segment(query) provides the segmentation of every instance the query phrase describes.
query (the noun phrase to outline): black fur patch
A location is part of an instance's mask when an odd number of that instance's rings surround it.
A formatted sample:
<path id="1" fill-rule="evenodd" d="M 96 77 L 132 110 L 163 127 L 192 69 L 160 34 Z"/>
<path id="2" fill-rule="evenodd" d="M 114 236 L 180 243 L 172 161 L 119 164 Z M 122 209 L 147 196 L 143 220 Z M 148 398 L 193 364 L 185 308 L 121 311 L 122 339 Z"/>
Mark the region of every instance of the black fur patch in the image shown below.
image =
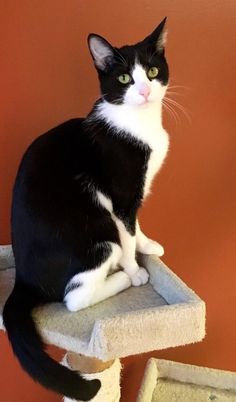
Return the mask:
<path id="1" fill-rule="evenodd" d="M 75 283 L 71 283 L 66 286 L 65 292 L 64 296 L 65 296 L 70 292 L 80 287 L 81 285 L 81 283 L 77 283 L 73 282 Z"/>

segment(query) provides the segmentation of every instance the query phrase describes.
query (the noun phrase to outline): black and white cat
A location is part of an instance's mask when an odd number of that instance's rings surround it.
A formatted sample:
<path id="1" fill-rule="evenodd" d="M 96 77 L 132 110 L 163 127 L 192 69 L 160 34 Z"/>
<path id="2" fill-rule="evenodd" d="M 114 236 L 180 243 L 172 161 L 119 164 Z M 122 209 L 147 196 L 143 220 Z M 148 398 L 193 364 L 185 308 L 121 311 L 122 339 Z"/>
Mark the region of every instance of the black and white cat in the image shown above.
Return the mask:
<path id="1" fill-rule="evenodd" d="M 36 139 L 27 150 L 21 163 L 15 183 L 12 210 L 12 238 L 16 267 L 16 279 L 14 289 L 6 303 L 3 315 L 5 324 L 12 347 L 22 366 L 33 378 L 45 386 L 71 398 L 87 401 L 94 397 L 100 387 L 99 380 L 87 381 L 76 373 L 60 365 L 48 356 L 44 350 L 42 341 L 36 329 L 30 313 L 34 307 L 49 302 L 64 302 L 70 311 L 76 311 L 95 304 L 124 290 L 132 285 L 139 286 L 148 282 L 148 272 L 138 266 L 135 256 L 136 251 L 148 254 L 163 255 L 164 251 L 161 245 L 147 238 L 141 231 L 137 218 L 137 212 L 149 191 L 153 177 L 160 168 L 168 150 L 168 136 L 162 125 L 162 103 L 168 84 L 168 66 L 164 56 L 165 24 L 164 19 L 153 33 L 137 44 L 120 48 L 112 47 L 101 35 L 89 34 L 88 43 L 99 77 L 102 95 L 86 118 L 73 119 L 62 124 Z M 118 265 L 122 270 L 113 272 Z"/>

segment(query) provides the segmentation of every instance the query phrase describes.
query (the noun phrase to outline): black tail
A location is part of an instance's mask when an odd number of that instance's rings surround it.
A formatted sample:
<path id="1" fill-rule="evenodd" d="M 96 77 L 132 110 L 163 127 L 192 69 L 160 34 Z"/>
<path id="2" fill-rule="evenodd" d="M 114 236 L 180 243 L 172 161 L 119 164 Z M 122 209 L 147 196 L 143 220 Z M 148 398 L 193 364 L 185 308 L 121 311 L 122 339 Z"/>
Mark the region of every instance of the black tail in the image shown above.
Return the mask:
<path id="1" fill-rule="evenodd" d="M 72 399 L 86 401 L 88 401 L 94 397 L 100 388 L 101 385 L 99 380 L 88 381 L 82 378 L 77 372 L 70 370 L 53 360 L 44 350 L 43 343 L 37 331 L 31 315 L 32 308 L 40 304 L 33 292 L 21 284 L 17 283 L 14 288 L 4 307 L 3 316 L 4 323 L 14 352 L 23 368 L 33 379 L 37 381 L 45 387 L 55 391 Z"/>

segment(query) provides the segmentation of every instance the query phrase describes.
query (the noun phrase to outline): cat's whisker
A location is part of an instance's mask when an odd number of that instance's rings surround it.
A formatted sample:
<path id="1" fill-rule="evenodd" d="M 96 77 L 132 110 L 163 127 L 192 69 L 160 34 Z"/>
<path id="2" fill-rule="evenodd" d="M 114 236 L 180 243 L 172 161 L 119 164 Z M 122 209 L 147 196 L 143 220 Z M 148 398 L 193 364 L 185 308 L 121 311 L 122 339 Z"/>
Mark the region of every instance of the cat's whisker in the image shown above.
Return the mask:
<path id="1" fill-rule="evenodd" d="M 124 62 L 126 61 L 124 61 L 120 58 L 118 59 L 117 57 L 116 62 L 117 64 L 123 66 L 127 67 L 127 63 Z"/>
<path id="2" fill-rule="evenodd" d="M 172 108 L 171 108 L 166 104 L 163 105 L 165 110 L 168 112 L 169 112 L 169 114 L 172 118 L 173 119 L 176 126 L 178 125 L 179 121 L 177 117 L 176 112 L 175 114 Z"/>
<path id="3" fill-rule="evenodd" d="M 115 51 L 118 57 L 121 59 L 122 63 L 123 64 L 127 66 L 129 64 L 127 62 L 120 52 L 116 49 L 115 50 Z"/>
<path id="4" fill-rule="evenodd" d="M 189 113 L 186 109 L 185 107 L 184 107 L 176 101 L 170 98 L 166 97 L 165 98 L 166 103 L 169 103 L 169 106 L 171 103 L 171 105 L 176 107 L 177 108 L 181 111 L 182 111 L 182 112 L 190 123 L 192 122 L 191 117 Z"/>
<path id="5" fill-rule="evenodd" d="M 151 62 L 153 57 L 157 54 L 158 50 L 156 49 L 152 54 L 150 57 L 149 61 Z"/>
<path id="6" fill-rule="evenodd" d="M 175 88 L 189 90 L 190 88 L 186 86 L 182 85 L 175 85 L 169 84 L 168 87 L 168 89 L 177 89 Z"/>
<path id="7" fill-rule="evenodd" d="M 175 116 L 173 116 L 172 112 L 164 102 L 163 103 L 163 110 L 166 110 L 169 114 L 171 117 L 172 118 L 174 118 L 176 124 Z"/>
<path id="8" fill-rule="evenodd" d="M 173 109 L 173 107 L 179 108 L 177 109 L 182 112 L 190 124 L 191 122 L 191 118 L 188 114 L 185 109 L 180 107 L 173 103 L 167 103 L 170 102 L 166 100 L 166 102 L 170 108 L 172 106 L 172 109 L 176 111 L 177 110 Z"/>
<path id="9" fill-rule="evenodd" d="M 179 117 L 175 110 L 169 105 L 164 101 L 164 99 L 162 100 L 163 108 L 165 109 L 169 112 L 170 116 L 174 119 L 176 126 L 179 122 L 178 120 L 179 118 Z"/>
<path id="10" fill-rule="evenodd" d="M 112 103 L 116 105 L 122 103 L 123 101 L 123 97 L 119 97 L 115 99 Z"/>
<path id="11" fill-rule="evenodd" d="M 100 99 L 104 99 L 108 94 L 108 93 L 103 94 L 105 93 L 103 93 L 101 97 L 100 98 Z"/>
<path id="12" fill-rule="evenodd" d="M 182 96 L 184 95 L 175 91 L 169 91 L 167 88 L 166 93 L 166 94 L 175 95 Z"/>

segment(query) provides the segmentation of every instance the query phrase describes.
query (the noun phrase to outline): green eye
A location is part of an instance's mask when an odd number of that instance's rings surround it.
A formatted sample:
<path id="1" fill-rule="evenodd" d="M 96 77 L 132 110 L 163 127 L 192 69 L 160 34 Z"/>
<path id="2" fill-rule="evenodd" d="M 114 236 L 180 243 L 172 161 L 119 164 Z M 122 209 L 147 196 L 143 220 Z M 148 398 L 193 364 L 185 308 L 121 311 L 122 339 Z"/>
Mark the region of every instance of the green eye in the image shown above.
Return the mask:
<path id="1" fill-rule="evenodd" d="M 131 78 L 129 74 L 123 74 L 119 76 L 118 79 L 120 83 L 124 84 L 128 84 L 131 80 Z"/>
<path id="2" fill-rule="evenodd" d="M 158 68 L 156 67 L 152 67 L 148 70 L 147 74 L 148 78 L 153 78 L 157 77 L 157 76 L 159 72 Z"/>

